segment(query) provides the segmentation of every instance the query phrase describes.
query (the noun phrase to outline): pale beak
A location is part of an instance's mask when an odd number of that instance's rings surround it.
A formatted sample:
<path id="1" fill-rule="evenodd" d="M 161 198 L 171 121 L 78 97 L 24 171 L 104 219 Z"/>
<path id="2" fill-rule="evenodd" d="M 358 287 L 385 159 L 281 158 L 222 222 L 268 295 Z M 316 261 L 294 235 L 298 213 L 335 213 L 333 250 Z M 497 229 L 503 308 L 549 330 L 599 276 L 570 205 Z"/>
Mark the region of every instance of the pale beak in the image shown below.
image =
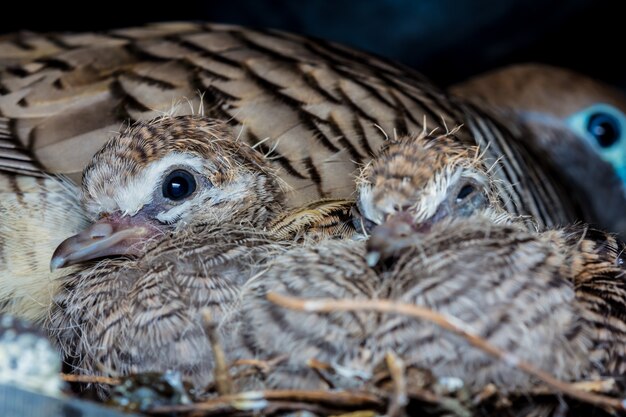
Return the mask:
<path id="1" fill-rule="evenodd" d="M 380 261 L 395 255 L 402 250 L 415 244 L 416 235 L 419 240 L 419 235 L 428 233 L 434 225 L 449 215 L 450 211 L 448 204 L 442 203 L 432 217 L 419 223 L 415 223 L 415 220 L 408 211 L 402 211 L 389 215 L 382 224 L 374 227 L 367 242 L 367 246 L 366 261 L 370 267 L 376 266 Z"/>
<path id="2" fill-rule="evenodd" d="M 139 256 L 145 247 L 145 242 L 159 233 L 158 229 L 142 216 L 124 216 L 114 215 L 100 220 L 81 232 L 65 240 L 58 246 L 53 254 L 50 264 L 51 271 L 78 263 L 99 258 L 122 255 L 131 256 Z"/>
<path id="3" fill-rule="evenodd" d="M 381 259 L 384 259 L 406 246 L 407 239 L 412 241 L 412 237 L 417 231 L 413 223 L 413 218 L 406 212 L 401 212 L 387 217 L 384 223 L 373 228 L 368 240 L 367 245 L 366 261 L 370 267 L 376 266 Z"/>

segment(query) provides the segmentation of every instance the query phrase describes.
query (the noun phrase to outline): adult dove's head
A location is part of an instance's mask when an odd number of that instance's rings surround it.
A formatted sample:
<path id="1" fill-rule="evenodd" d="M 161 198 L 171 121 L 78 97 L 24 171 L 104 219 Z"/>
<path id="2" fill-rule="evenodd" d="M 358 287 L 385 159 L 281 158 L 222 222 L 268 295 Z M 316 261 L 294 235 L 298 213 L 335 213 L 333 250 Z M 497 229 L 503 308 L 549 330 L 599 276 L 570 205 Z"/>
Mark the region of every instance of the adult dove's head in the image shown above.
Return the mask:
<path id="1" fill-rule="evenodd" d="M 533 146 L 541 159 L 537 163 L 550 163 L 570 187 L 571 191 L 588 210 L 587 219 L 614 232 L 626 233 L 626 217 L 623 213 L 623 208 L 626 203 L 626 96 L 622 91 L 578 73 L 565 69 L 537 64 L 523 64 L 500 69 L 478 76 L 452 88 L 454 94 L 475 102 L 482 106 L 487 105 L 503 116 L 502 122 L 524 129 L 523 139 Z"/>
<path id="2" fill-rule="evenodd" d="M 82 203 L 87 213 L 95 222 L 80 233 L 65 240 L 55 251 L 51 263 L 53 269 L 89 260 L 116 255 L 140 256 L 148 242 L 169 231 L 178 230 L 199 222 L 219 224 L 226 221 L 239 222 L 248 226 L 262 226 L 282 206 L 282 192 L 274 174 L 262 154 L 237 139 L 225 123 L 197 116 L 164 117 L 144 124 L 139 123 L 107 142 L 93 158 L 83 172 L 82 189 Z"/>

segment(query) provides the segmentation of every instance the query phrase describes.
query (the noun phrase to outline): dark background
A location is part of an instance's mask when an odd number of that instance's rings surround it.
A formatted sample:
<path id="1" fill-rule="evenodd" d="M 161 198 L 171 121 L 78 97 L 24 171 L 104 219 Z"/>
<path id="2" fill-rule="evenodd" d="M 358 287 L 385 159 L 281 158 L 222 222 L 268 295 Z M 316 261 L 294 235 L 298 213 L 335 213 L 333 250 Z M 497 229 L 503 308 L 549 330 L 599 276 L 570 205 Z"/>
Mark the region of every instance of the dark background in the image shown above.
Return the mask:
<path id="1" fill-rule="evenodd" d="M 592 0 L 324 0 L 222 0 L 164 2 L 167 6 L 131 1 L 100 1 L 84 2 L 84 7 L 64 6 L 59 2 L 47 2 L 40 5 L 25 1 L 12 4 L 12 11 L 3 10 L 0 20 L 0 31 L 5 33 L 20 30 L 45 31 L 85 31 L 137 25 L 148 22 L 174 20 L 197 20 L 236 23 L 254 26 L 277 28 L 340 42 L 400 61 L 418 69 L 440 85 L 444 86 L 485 70 L 510 63 L 536 61 L 568 67 L 626 88 L 626 66 L 623 43 L 626 20 L 622 11 L 626 6 L 626 1 Z"/>

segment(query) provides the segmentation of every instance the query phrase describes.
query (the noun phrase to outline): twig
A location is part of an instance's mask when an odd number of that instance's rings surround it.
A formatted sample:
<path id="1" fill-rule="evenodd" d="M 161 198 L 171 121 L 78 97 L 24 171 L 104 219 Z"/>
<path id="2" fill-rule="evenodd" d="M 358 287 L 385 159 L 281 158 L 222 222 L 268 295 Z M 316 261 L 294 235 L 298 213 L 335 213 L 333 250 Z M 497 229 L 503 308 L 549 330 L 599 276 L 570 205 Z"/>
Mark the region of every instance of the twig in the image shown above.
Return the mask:
<path id="1" fill-rule="evenodd" d="M 617 384 L 614 378 L 610 378 L 606 379 L 596 380 L 582 381 L 572 382 L 571 385 L 577 389 L 585 392 L 606 393 L 614 392 L 617 388 Z M 540 395 L 551 394 L 553 393 L 547 390 L 548 389 L 542 387 L 538 387 L 532 391 L 532 395 Z"/>
<path id="2" fill-rule="evenodd" d="M 271 369 L 270 362 L 256 359 L 240 359 L 233 362 L 229 365 L 229 368 L 237 367 L 242 366 L 249 366 L 255 368 L 262 373 L 267 374 Z"/>
<path id="3" fill-rule="evenodd" d="M 312 369 L 318 376 L 328 387 L 330 389 L 334 389 L 335 385 L 333 382 L 324 372 L 327 372 L 332 374 L 336 374 L 336 372 L 332 365 L 328 364 L 329 363 L 322 362 L 314 358 L 310 358 L 312 359 L 308 359 L 306 363 L 308 367 Z"/>
<path id="4" fill-rule="evenodd" d="M 222 413 L 230 411 L 249 411 L 257 413 L 273 408 L 278 404 L 296 404 L 301 409 L 305 406 L 334 407 L 334 409 L 354 408 L 365 409 L 371 408 L 379 410 L 383 407 L 383 401 L 377 396 L 364 392 L 330 391 L 282 390 L 267 390 L 265 391 L 253 391 L 221 396 L 217 398 L 194 404 L 163 406 L 156 407 L 148 411 L 152 414 L 162 414 L 182 412 L 196 412 L 201 411 L 209 414 Z"/>
<path id="5" fill-rule="evenodd" d="M 338 415 L 330 416 L 328 417 L 375 417 L 379 415 L 379 414 L 372 410 L 357 410 L 359 411 L 355 411 Z"/>
<path id="6" fill-rule="evenodd" d="M 491 383 L 483 387 L 480 393 L 477 394 L 472 400 L 474 405 L 480 404 L 491 398 L 499 394 L 497 387 Z"/>
<path id="7" fill-rule="evenodd" d="M 404 362 L 399 357 L 390 351 L 385 357 L 385 361 L 390 374 L 391 379 L 393 386 L 393 394 L 391 397 L 386 415 L 389 417 L 397 417 L 401 415 L 401 412 L 408 403 L 407 389 L 407 385 Z"/>
<path id="8" fill-rule="evenodd" d="M 232 381 L 229 373 L 229 369 L 226 363 L 226 356 L 220 343 L 216 325 L 212 318 L 209 310 L 205 308 L 202 312 L 202 317 L 212 350 L 213 356 L 215 361 L 214 378 L 217 391 L 220 395 L 232 394 Z"/>
<path id="9" fill-rule="evenodd" d="M 548 373 L 521 359 L 494 346 L 478 336 L 462 329 L 469 327 L 458 320 L 417 305 L 401 303 L 388 300 L 346 300 L 324 299 L 304 299 L 280 295 L 276 293 L 268 293 L 267 297 L 269 301 L 286 308 L 302 311 L 311 312 L 358 311 L 375 311 L 383 313 L 394 313 L 429 321 L 448 331 L 462 337 L 470 344 L 497 359 L 538 379 L 558 392 L 583 402 L 620 411 L 626 411 L 626 401 L 602 395 L 595 394 L 581 390 L 569 383 L 559 380 Z"/>
<path id="10" fill-rule="evenodd" d="M 98 384 L 117 385 L 121 384 L 121 379 L 117 378 L 108 377 L 99 375 L 78 375 L 61 373 L 60 375 L 63 380 L 67 382 L 92 383 Z"/>

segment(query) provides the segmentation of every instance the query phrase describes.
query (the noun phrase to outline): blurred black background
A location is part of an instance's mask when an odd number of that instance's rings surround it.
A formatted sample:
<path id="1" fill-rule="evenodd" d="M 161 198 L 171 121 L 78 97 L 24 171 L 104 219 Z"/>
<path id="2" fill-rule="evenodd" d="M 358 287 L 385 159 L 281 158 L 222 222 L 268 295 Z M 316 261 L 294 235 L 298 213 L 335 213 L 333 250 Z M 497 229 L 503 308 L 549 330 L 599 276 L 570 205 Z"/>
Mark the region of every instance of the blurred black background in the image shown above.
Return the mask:
<path id="1" fill-rule="evenodd" d="M 99 1 L 84 2 L 82 7 L 64 5 L 60 2 L 33 3 L 24 1 L 13 3 L 9 13 L 5 8 L 0 19 L 0 31 L 5 33 L 20 30 L 43 31 L 75 31 L 96 30 L 137 25 L 148 22 L 175 20 L 193 20 L 235 23 L 253 26 L 277 28 L 343 43 L 400 61 L 418 69 L 440 85 L 445 86 L 491 68 L 517 62 L 537 61 L 568 67 L 626 88 L 626 63 L 622 56 L 625 20 L 622 10 L 626 4 L 623 0 L 325 0 L 217 0 L 166 2 L 162 4 L 126 1 Z"/>

